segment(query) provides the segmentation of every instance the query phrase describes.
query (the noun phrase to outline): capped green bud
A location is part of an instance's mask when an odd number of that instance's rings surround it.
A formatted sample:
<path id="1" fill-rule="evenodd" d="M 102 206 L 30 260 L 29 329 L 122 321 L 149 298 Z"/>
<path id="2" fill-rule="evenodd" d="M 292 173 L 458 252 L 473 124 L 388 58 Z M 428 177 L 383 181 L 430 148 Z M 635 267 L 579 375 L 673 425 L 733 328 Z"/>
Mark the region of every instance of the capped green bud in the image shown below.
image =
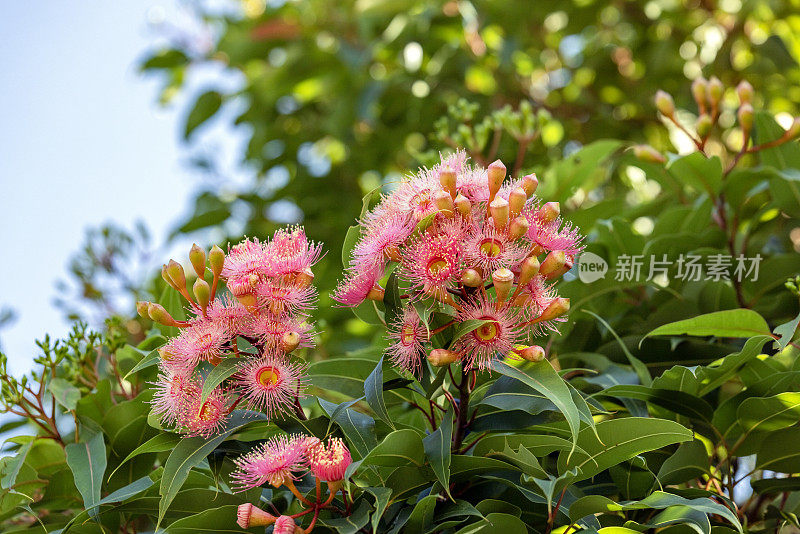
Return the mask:
<path id="1" fill-rule="evenodd" d="M 558 251 L 552 251 L 547 255 L 545 259 L 541 264 L 538 272 L 547 279 L 555 278 L 565 265 L 567 260 L 565 252 L 560 250 Z"/>
<path id="2" fill-rule="evenodd" d="M 706 79 L 701 76 L 695 79 L 691 85 L 691 89 L 693 97 L 699 108 L 701 113 L 705 111 L 706 107 L 706 100 L 707 90 L 708 83 Z"/>
<path id="3" fill-rule="evenodd" d="M 451 217 L 454 215 L 455 208 L 453 198 L 450 193 L 444 190 L 440 190 L 435 193 L 433 199 L 439 211 L 446 215 L 446 216 Z"/>
<path id="4" fill-rule="evenodd" d="M 523 176 L 522 185 L 528 197 L 533 196 L 538 187 L 539 183 L 535 173 Z"/>
<path id="5" fill-rule="evenodd" d="M 545 350 L 540 346 L 536 345 L 532 345 L 521 349 L 516 349 L 514 352 L 519 356 L 525 360 L 532 362 L 539 362 L 545 360 Z"/>
<path id="6" fill-rule="evenodd" d="M 166 269 L 167 273 L 174 283 L 174 284 L 179 291 L 186 288 L 186 282 L 185 273 L 183 267 L 176 261 L 171 259 L 168 264 Z"/>
<path id="7" fill-rule="evenodd" d="M 509 226 L 508 235 L 511 240 L 516 240 L 525 235 L 528 231 L 530 224 L 526 217 L 520 215 L 512 220 Z"/>
<path id="8" fill-rule="evenodd" d="M 520 215 L 524 207 L 528 197 L 523 187 L 517 187 L 509 193 L 508 203 L 509 205 L 509 218 L 513 219 Z"/>
<path id="9" fill-rule="evenodd" d="M 428 361 L 435 367 L 443 367 L 452 364 L 460 359 L 459 353 L 445 349 L 433 349 L 427 356 Z"/>
<path id="10" fill-rule="evenodd" d="M 558 297 L 551 302 L 542 313 L 534 322 L 541 322 L 551 320 L 565 315 L 570 310 L 570 299 L 568 298 Z"/>
<path id="11" fill-rule="evenodd" d="M 178 289 L 177 285 L 175 283 L 169 275 L 168 272 L 166 263 L 162 265 L 161 273 L 162 279 L 170 286 L 176 289 Z"/>
<path id="12" fill-rule="evenodd" d="M 297 332 L 291 331 L 283 334 L 280 345 L 283 352 L 288 353 L 296 349 L 299 345 L 301 340 L 300 336 Z"/>
<path id="13" fill-rule="evenodd" d="M 661 164 L 666 163 L 666 158 L 659 152 L 656 149 L 649 145 L 640 144 L 632 147 L 634 154 L 640 160 L 651 163 L 659 163 Z"/>
<path id="14" fill-rule="evenodd" d="M 655 104 L 658 111 L 664 115 L 668 117 L 672 117 L 675 112 L 675 107 L 673 99 L 669 94 L 662 90 L 658 90 L 655 96 Z"/>
<path id="15" fill-rule="evenodd" d="M 712 76 L 708 82 L 707 89 L 707 97 L 710 103 L 714 106 L 718 105 L 723 95 L 724 91 L 724 86 L 720 80 L 716 76 Z"/>
<path id="16" fill-rule="evenodd" d="M 462 274 L 461 279 L 462 284 L 468 287 L 480 287 L 483 283 L 483 278 L 479 272 L 475 269 L 470 268 L 465 270 Z"/>
<path id="17" fill-rule="evenodd" d="M 456 197 L 454 202 L 456 208 L 461 215 L 465 217 L 469 215 L 471 211 L 471 202 L 464 196 L 459 193 Z"/>
<path id="18" fill-rule="evenodd" d="M 150 302 L 148 305 L 148 315 L 152 321 L 168 326 L 180 327 L 181 326 L 169 313 L 164 307 L 159 304 Z"/>
<path id="19" fill-rule="evenodd" d="M 214 245 L 211 250 L 209 254 L 209 262 L 211 270 L 214 276 L 219 276 L 223 268 L 225 259 L 225 254 L 223 250 L 218 246 Z"/>
<path id="20" fill-rule="evenodd" d="M 210 287 L 208 283 L 202 278 L 198 278 L 193 285 L 193 291 L 198 304 L 199 304 L 204 313 L 207 308 L 210 301 Z"/>
<path id="21" fill-rule="evenodd" d="M 307 267 L 300 271 L 295 274 L 295 285 L 302 288 L 306 288 L 310 286 L 313 282 L 315 275 L 309 267 Z M 392 259 L 390 255 L 387 250 L 387 255 Z"/>
<path id="22" fill-rule="evenodd" d="M 711 117 L 707 114 L 701 114 L 698 118 L 696 122 L 695 128 L 699 137 L 702 138 L 706 138 L 710 133 L 713 126 L 713 122 Z"/>
<path id="23" fill-rule="evenodd" d="M 754 111 L 752 105 L 748 103 L 743 103 L 739 108 L 737 112 L 737 116 L 740 126 L 745 133 L 749 133 L 752 129 L 754 120 Z"/>
<path id="24" fill-rule="evenodd" d="M 509 204 L 505 199 L 499 198 L 495 198 L 490 204 L 490 212 L 496 228 L 503 231 L 508 223 L 509 211 Z"/>
<path id="25" fill-rule="evenodd" d="M 508 297 L 513 286 L 514 276 L 513 272 L 506 268 L 499 268 L 492 273 L 492 279 L 495 290 L 497 305 L 500 306 Z"/>
<path id="26" fill-rule="evenodd" d="M 751 84 L 745 80 L 742 80 L 737 86 L 736 91 L 739 99 L 742 104 L 747 103 L 752 105 L 752 101 L 754 94 L 754 90 Z"/>
<path id="27" fill-rule="evenodd" d="M 206 252 L 196 244 L 193 244 L 189 254 L 190 261 L 196 274 L 200 278 L 204 278 L 206 269 Z"/>
<path id="28" fill-rule="evenodd" d="M 491 202 L 500 188 L 506 176 L 506 166 L 498 159 L 489 165 L 487 173 L 489 190 L 489 201 Z"/>
<path id="29" fill-rule="evenodd" d="M 378 286 L 377 286 L 372 289 L 368 293 L 366 298 L 369 300 L 378 301 L 384 301 L 385 290 Z"/>
<path id="30" fill-rule="evenodd" d="M 450 194 L 452 199 L 455 199 L 458 193 L 456 186 L 457 179 L 456 174 L 452 169 L 442 169 L 439 174 L 439 179 L 440 183 L 445 190 Z"/>
<path id="31" fill-rule="evenodd" d="M 559 202 L 547 202 L 539 209 L 538 216 L 539 219 L 546 223 L 551 222 L 557 218 L 560 214 L 560 206 Z"/>
<path id="32" fill-rule="evenodd" d="M 540 263 L 538 259 L 532 255 L 524 259 L 520 266 L 520 270 L 518 286 L 523 286 L 527 284 L 539 273 L 540 267 Z"/>
<path id="33" fill-rule="evenodd" d="M 148 310 L 149 302 L 143 301 L 137 301 L 136 306 L 137 314 L 141 317 L 145 318 L 149 318 L 149 314 Z"/>

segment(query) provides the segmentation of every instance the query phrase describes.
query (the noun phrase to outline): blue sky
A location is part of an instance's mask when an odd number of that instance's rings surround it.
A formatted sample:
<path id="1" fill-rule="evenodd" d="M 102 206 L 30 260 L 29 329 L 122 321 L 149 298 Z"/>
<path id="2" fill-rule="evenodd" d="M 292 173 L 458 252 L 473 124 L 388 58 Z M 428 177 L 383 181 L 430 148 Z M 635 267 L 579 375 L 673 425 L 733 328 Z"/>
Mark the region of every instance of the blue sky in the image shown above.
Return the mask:
<path id="1" fill-rule="evenodd" d="M 69 328 L 52 304 L 56 279 L 65 277 L 68 257 L 80 246 L 85 228 L 113 220 L 129 228 L 138 219 L 144 220 L 159 243 L 188 205 L 188 199 L 199 178 L 184 164 L 187 153 L 180 140 L 181 120 L 184 110 L 180 100 L 164 109 L 156 103 L 159 85 L 156 79 L 142 77 L 137 71 L 136 62 L 160 35 L 152 22 L 182 18 L 179 2 L 150 0 L 58 2 L 29 0 L 5 4 L 0 23 L 0 118 L 0 163 L 2 250 L 0 265 L 0 306 L 9 305 L 17 311 L 17 321 L 0 332 L 3 349 L 9 357 L 11 370 L 17 374 L 30 370 L 29 362 L 35 354 L 34 338 L 64 334 Z M 230 149 L 236 143 L 235 135 L 223 143 Z"/>

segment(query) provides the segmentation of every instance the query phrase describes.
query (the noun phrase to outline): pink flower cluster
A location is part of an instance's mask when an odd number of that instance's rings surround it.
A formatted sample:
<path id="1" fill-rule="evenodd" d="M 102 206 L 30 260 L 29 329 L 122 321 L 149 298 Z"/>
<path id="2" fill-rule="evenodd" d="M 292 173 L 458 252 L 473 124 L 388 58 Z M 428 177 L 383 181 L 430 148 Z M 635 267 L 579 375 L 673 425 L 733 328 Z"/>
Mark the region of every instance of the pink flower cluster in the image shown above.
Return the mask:
<path id="1" fill-rule="evenodd" d="M 351 454 L 340 438 L 329 438 L 326 444 L 314 437 L 296 434 L 289 436 L 275 436 L 234 461 L 236 468 L 231 477 L 237 490 L 242 491 L 268 483 L 276 488 L 285 484 L 288 485 L 298 478 L 297 473 L 310 472 L 322 481 L 330 483 L 343 480 L 347 467 L 351 464 Z"/>
<path id="2" fill-rule="evenodd" d="M 302 227 L 277 230 L 271 241 L 248 239 L 230 248 L 227 255 L 215 246 L 208 255 L 195 244 L 189 258 L 198 277 L 193 286 L 194 298 L 187 289 L 186 276 L 181 265 L 173 260 L 162 268 L 163 279 L 186 299 L 191 319 L 177 322 L 160 304 L 138 302 L 139 313 L 165 325 L 178 327 L 181 331 L 161 348 L 160 373 L 154 387 L 153 411 L 164 425 L 173 425 L 187 435 L 209 436 L 219 431 L 234 407 L 240 404 L 264 412 L 269 418 L 294 406 L 304 391 L 306 366 L 289 355 L 297 348 L 313 346 L 312 325 L 308 315 L 316 301 L 312 268 L 321 258 L 321 246 L 308 240 Z M 206 399 L 202 398 L 203 385 L 210 370 L 231 357 L 237 359 L 235 373 L 210 391 Z M 207 264 L 210 264 L 211 282 L 206 281 Z M 239 349 L 243 340 L 247 349 Z M 228 292 L 221 290 L 223 281 Z"/>
<path id="3" fill-rule="evenodd" d="M 579 231 L 561 220 L 559 203 L 543 203 L 534 195 L 538 182 L 534 174 L 506 181 L 506 169 L 499 160 L 485 168 L 469 166 L 464 152 L 457 152 L 430 169 L 423 169 L 403 182 L 360 220 L 361 232 L 343 279 L 332 297 L 343 306 L 356 307 L 366 300 L 383 301 L 386 289 L 381 285 L 391 264 L 396 263 L 403 305 L 395 322 L 387 325 L 391 345 L 388 351 L 395 366 L 415 373 L 420 370 L 433 329 L 419 314 L 428 315 L 432 311 L 450 315 L 452 327 L 471 319 L 481 325 L 455 341 L 445 352 L 440 349 L 428 357 L 434 365 L 463 361 L 466 368 L 488 368 L 492 361 L 512 353 L 541 356 L 541 351 L 517 346 L 535 336 L 554 329 L 569 308 L 569 300 L 558 297 L 553 287 L 554 281 L 571 268 L 575 256 L 583 249 Z"/>

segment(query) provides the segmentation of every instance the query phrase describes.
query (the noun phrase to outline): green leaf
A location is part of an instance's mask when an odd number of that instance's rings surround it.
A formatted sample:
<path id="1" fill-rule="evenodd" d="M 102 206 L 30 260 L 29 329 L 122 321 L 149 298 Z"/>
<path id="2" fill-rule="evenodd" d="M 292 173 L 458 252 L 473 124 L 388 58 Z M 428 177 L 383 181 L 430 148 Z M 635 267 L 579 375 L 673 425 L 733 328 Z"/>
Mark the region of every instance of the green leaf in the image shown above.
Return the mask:
<path id="1" fill-rule="evenodd" d="M 116 472 L 116 471 L 133 458 L 142 454 L 158 452 L 163 452 L 174 449 L 177 444 L 181 441 L 181 437 L 176 434 L 168 433 L 164 432 L 157 435 L 140 445 L 125 457 L 115 469 L 106 479 L 110 480 Z"/>
<path id="2" fill-rule="evenodd" d="M 64 379 L 56 377 L 51 380 L 48 387 L 50 392 L 58 403 L 65 408 L 70 411 L 75 409 L 81 397 L 81 394 L 79 389 Z"/>
<path id="3" fill-rule="evenodd" d="M 680 391 L 647 387 L 639 385 L 618 385 L 605 389 L 594 396 L 600 396 L 622 398 L 631 398 L 644 401 L 669 410 L 677 414 L 708 422 L 713 418 L 713 408 L 706 401 L 699 397 Z"/>
<path id="4" fill-rule="evenodd" d="M 491 513 L 478 522 L 469 525 L 457 531 L 457 534 L 476 534 L 480 533 L 489 534 L 495 534 L 499 533 L 506 534 L 528 534 L 528 529 L 523 521 L 515 516 L 503 513 Z"/>
<path id="5" fill-rule="evenodd" d="M 397 272 L 395 269 L 389 276 L 387 280 L 383 302 L 385 309 L 385 320 L 387 325 L 392 325 L 398 322 L 402 316 L 403 310 L 403 305 L 400 293 L 399 282 Z"/>
<path id="6" fill-rule="evenodd" d="M 791 476 L 793 477 L 781 478 L 773 478 L 751 481 L 751 485 L 756 493 L 763 494 L 780 493 L 800 490 L 800 476 Z"/>
<path id="7" fill-rule="evenodd" d="M 740 404 L 737 410 L 737 419 L 741 426 L 749 432 L 757 431 L 771 431 L 789 427 L 797 423 L 800 418 L 800 392 L 785 392 L 769 397 L 759 397 L 749 398 Z"/>
<path id="8" fill-rule="evenodd" d="M 236 523 L 237 506 L 233 505 L 228 505 L 216 508 L 208 509 L 196 514 L 176 520 L 163 530 L 164 534 L 205 534 L 213 532 L 215 534 L 236 534 L 249 532 L 238 527 Z"/>
<path id="9" fill-rule="evenodd" d="M 181 297 L 175 289 L 166 285 L 158 301 L 170 314 L 176 320 L 180 321 L 186 319 Z M 156 325 L 164 337 L 169 338 L 174 337 L 180 334 L 180 328 L 158 324 Z"/>
<path id="10" fill-rule="evenodd" d="M 667 166 L 668 172 L 682 183 L 689 185 L 699 192 L 705 190 L 713 199 L 722 187 L 722 165 L 719 157 L 715 156 L 708 158 L 701 152 L 693 152 L 691 154 L 673 159 Z"/>
<path id="11" fill-rule="evenodd" d="M 140 67 L 141 71 L 163 69 L 171 69 L 189 64 L 189 59 L 183 51 L 175 49 L 164 49 L 166 50 L 161 50 L 149 57 Z"/>
<path id="12" fill-rule="evenodd" d="M 201 395 L 201 405 L 207 400 L 209 396 L 214 390 L 218 386 L 228 378 L 236 373 L 246 362 L 242 359 L 231 357 L 224 359 L 216 366 L 211 370 L 204 380 Z"/>
<path id="13" fill-rule="evenodd" d="M 389 503 L 392 493 L 391 489 L 383 487 L 368 487 L 363 489 L 370 493 L 375 497 L 376 501 L 374 506 L 375 510 L 372 515 L 370 523 L 372 527 L 373 534 L 377 534 L 379 523 Z"/>
<path id="14" fill-rule="evenodd" d="M 358 453 L 357 458 L 362 458 L 368 455 L 371 450 L 377 445 L 374 429 L 375 421 L 370 417 L 366 415 L 349 408 L 338 411 L 334 417 L 338 405 L 332 403 L 320 398 L 318 400 L 320 405 L 323 409 L 341 429 L 351 446 Z"/>
<path id="15" fill-rule="evenodd" d="M 646 365 L 632 354 L 625 344 L 608 322 L 598 315 L 585 309 L 585 312 L 593 316 L 605 326 L 614 337 L 622 349 L 624 353 L 637 375 L 642 385 L 649 386 L 652 384 L 652 379 Z"/>
<path id="16" fill-rule="evenodd" d="M 434 512 L 437 504 L 438 494 L 426 496 L 417 501 L 408 519 L 404 530 L 408 532 L 418 532 L 423 533 L 427 531 L 432 525 L 434 517 Z"/>
<path id="17" fill-rule="evenodd" d="M 671 323 L 658 327 L 647 334 L 643 339 L 651 336 L 662 335 L 680 335 L 746 338 L 760 334 L 769 335 L 770 330 L 766 322 L 757 312 L 747 309 L 736 309 L 720 311 L 702 315 L 689 319 Z"/>
<path id="18" fill-rule="evenodd" d="M 708 455 L 702 442 L 698 440 L 683 443 L 678 447 L 677 451 L 667 458 L 658 471 L 657 478 L 663 486 L 683 483 L 698 477 L 708 471 L 709 467 Z"/>
<path id="19" fill-rule="evenodd" d="M 396 427 L 391 420 L 388 413 L 384 399 L 383 392 L 383 365 L 384 357 L 381 357 L 374 369 L 364 382 L 364 389 L 366 401 L 380 419 L 393 429 Z"/>
<path id="20" fill-rule="evenodd" d="M 800 323 L 800 313 L 793 320 L 778 326 L 772 331 L 780 337 L 775 343 L 776 347 L 781 351 L 785 349 L 791 341 Z"/>
<path id="21" fill-rule="evenodd" d="M 340 534 L 357 534 L 369 521 L 370 504 L 366 501 L 362 500 L 358 507 L 349 515 L 345 517 L 338 517 L 334 519 L 326 519 L 320 522 L 325 525 L 333 528 Z"/>
<path id="22" fill-rule="evenodd" d="M 493 363 L 492 368 L 504 375 L 519 380 L 533 389 L 542 393 L 553 403 L 564 416 L 569 426 L 573 439 L 573 449 L 577 442 L 580 429 L 580 415 L 579 410 L 574 401 L 570 390 L 564 381 L 553 368 L 548 361 L 544 361 L 531 364 L 525 372 L 500 361 Z"/>
<path id="23" fill-rule="evenodd" d="M 83 497 L 84 507 L 88 509 L 96 506 L 100 500 L 102 482 L 107 463 L 104 439 L 102 433 L 96 433 L 86 442 L 68 444 L 65 448 L 66 461 L 73 473 L 75 485 Z"/>
<path id="24" fill-rule="evenodd" d="M 184 129 L 184 138 L 188 139 L 195 130 L 214 115 L 220 109 L 223 100 L 221 94 L 216 91 L 207 91 L 199 96 L 195 102 L 194 106 L 187 116 Z"/>
<path id="25" fill-rule="evenodd" d="M 349 227 L 346 233 L 342 250 L 342 264 L 346 269 L 350 264 L 352 252 L 360 237 L 361 230 L 360 226 L 355 225 Z"/>
<path id="26" fill-rule="evenodd" d="M 644 452 L 694 439 L 692 431 L 673 421 L 663 419 L 630 417 L 603 421 L 596 425 L 597 436 L 590 428 L 582 430 L 578 438 L 578 448 L 571 457 L 562 452 L 558 459 L 558 469 L 561 474 L 576 467 L 580 471 L 576 481 L 589 478 L 613 466 L 628 460 Z"/>
<path id="27" fill-rule="evenodd" d="M 0 488 L 7 489 L 13 487 L 21 469 L 26 460 L 29 453 L 35 441 L 35 437 L 31 437 L 31 439 L 22 445 L 9 460 L 9 464 L 7 464 L 3 470 L 5 473 L 0 481 Z"/>
<path id="28" fill-rule="evenodd" d="M 425 452 L 422 439 L 416 431 L 409 429 L 401 429 L 390 433 L 364 457 L 362 463 L 366 465 L 388 466 L 395 467 L 411 465 L 421 466 L 424 464 Z"/>
<path id="29" fill-rule="evenodd" d="M 756 464 L 756 469 L 773 471 L 785 473 L 796 473 L 800 472 L 800 428 L 794 427 L 777 431 L 769 434 L 768 438 L 763 441 L 758 449 Z"/>
<path id="30" fill-rule="evenodd" d="M 423 438 L 423 444 L 425 453 L 437 478 L 449 496 L 450 496 L 449 486 L 453 424 L 454 413 L 452 406 L 445 414 L 436 431 L 428 435 Z"/>
<path id="31" fill-rule="evenodd" d="M 127 380 L 129 376 L 136 373 L 141 370 L 153 366 L 157 365 L 160 359 L 160 355 L 158 350 L 152 350 L 145 356 L 140 360 L 134 366 L 123 378 L 123 380 Z"/>

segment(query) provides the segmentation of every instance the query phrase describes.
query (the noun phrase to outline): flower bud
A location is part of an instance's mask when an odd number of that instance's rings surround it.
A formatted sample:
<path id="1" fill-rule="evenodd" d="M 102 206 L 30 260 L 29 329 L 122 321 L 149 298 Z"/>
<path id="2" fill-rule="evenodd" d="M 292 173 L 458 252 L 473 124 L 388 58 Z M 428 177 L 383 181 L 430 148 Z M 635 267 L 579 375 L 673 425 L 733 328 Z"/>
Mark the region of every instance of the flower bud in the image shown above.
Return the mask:
<path id="1" fill-rule="evenodd" d="M 570 299 L 568 298 L 558 297 L 551 302 L 545 309 L 541 315 L 533 322 L 541 322 L 551 320 L 562 316 L 568 312 L 570 308 Z"/>
<path id="2" fill-rule="evenodd" d="M 168 264 L 166 269 L 168 276 L 173 280 L 174 284 L 179 291 L 186 288 L 186 280 L 184 270 L 182 266 L 176 261 L 171 259 Z"/>
<path id="3" fill-rule="evenodd" d="M 477 287 L 483 285 L 483 278 L 480 273 L 476 270 L 471 268 L 466 270 L 462 273 L 461 280 L 462 284 L 468 287 Z"/>
<path id="4" fill-rule="evenodd" d="M 709 134 L 713 125 L 712 119 L 708 114 L 703 114 L 698 117 L 696 123 L 695 128 L 699 137 L 702 138 L 706 138 Z"/>
<path id="5" fill-rule="evenodd" d="M 788 130 L 785 132 L 784 137 L 791 139 L 797 137 L 800 133 L 800 117 L 796 117 L 793 121 Z"/>
<path id="6" fill-rule="evenodd" d="M 402 261 L 402 256 L 399 247 L 396 245 L 389 245 L 385 250 L 386 256 L 392 261 L 399 263 Z"/>
<path id="7" fill-rule="evenodd" d="M 151 320 L 160 324 L 167 326 L 181 327 L 181 326 L 170 314 L 164 307 L 159 304 L 150 302 L 152 303 L 148 303 L 148 314 Z"/>
<path id="8" fill-rule="evenodd" d="M 554 278 L 556 272 L 560 271 L 564 266 L 566 262 L 566 256 L 564 251 L 552 251 L 546 256 L 545 260 L 540 264 L 539 273 L 547 279 Z"/>
<path id="9" fill-rule="evenodd" d="M 538 187 L 539 183 L 535 173 L 533 173 L 522 177 L 522 186 L 526 193 L 528 197 L 533 196 Z"/>
<path id="10" fill-rule="evenodd" d="M 237 523 L 241 528 L 246 529 L 259 526 L 268 526 L 274 524 L 277 518 L 265 511 L 249 503 L 239 505 L 237 512 Z"/>
<path id="11" fill-rule="evenodd" d="M 508 223 L 509 211 L 509 203 L 505 200 L 501 198 L 495 198 L 490 204 L 490 212 L 496 228 L 501 231 L 505 228 Z"/>
<path id="12" fill-rule="evenodd" d="M 214 276 L 219 276 L 223 268 L 225 259 L 225 254 L 223 250 L 218 246 L 214 245 L 211 250 L 209 254 L 209 262 L 211 270 Z"/>
<path id="13" fill-rule="evenodd" d="M 536 257 L 531 256 L 524 259 L 520 266 L 520 271 L 519 275 L 518 286 L 523 286 L 527 284 L 539 273 L 540 263 Z"/>
<path id="14" fill-rule="evenodd" d="M 296 349 L 299 345 L 300 341 L 300 335 L 296 332 L 293 331 L 284 333 L 281 339 L 281 348 L 285 353 L 289 353 Z"/>
<path id="15" fill-rule="evenodd" d="M 208 283 L 202 278 L 198 278 L 193 285 L 193 291 L 198 304 L 199 304 L 204 314 L 210 301 L 210 287 Z"/>
<path id="16" fill-rule="evenodd" d="M 369 291 L 366 298 L 370 300 L 377 301 L 383 301 L 385 292 L 383 288 L 376 286 Z"/>
<path id="17" fill-rule="evenodd" d="M 454 202 L 456 208 L 461 215 L 465 217 L 469 215 L 471 211 L 471 202 L 464 196 L 459 193 L 456 197 Z"/>
<path id="18" fill-rule="evenodd" d="M 513 219 L 520 215 L 524 207 L 528 197 L 523 187 L 517 187 L 509 193 L 508 203 L 509 205 L 509 218 Z"/>
<path id="19" fill-rule="evenodd" d="M 702 76 L 695 79 L 692 84 L 691 87 L 692 94 L 697 105 L 701 113 L 705 111 L 706 107 L 706 100 L 707 88 L 708 82 Z"/>
<path id="20" fill-rule="evenodd" d="M 295 273 L 295 286 L 302 288 L 306 288 L 310 286 L 313 282 L 315 275 L 309 267 L 307 267 L 302 270 Z"/>
<path id="21" fill-rule="evenodd" d="M 137 301 L 136 306 L 137 314 L 141 317 L 145 318 L 149 318 L 149 314 L 148 310 L 149 302 L 143 301 Z"/>
<path id="22" fill-rule="evenodd" d="M 460 354 L 451 350 L 443 349 L 433 349 L 427 356 L 428 361 L 435 367 L 443 367 L 452 364 L 460 359 Z"/>
<path id="23" fill-rule="evenodd" d="M 513 272 L 506 268 L 499 268 L 492 273 L 492 279 L 496 295 L 497 306 L 499 307 L 507 299 L 513 285 L 514 277 Z"/>
<path id="24" fill-rule="evenodd" d="M 634 154 L 640 160 L 651 163 L 666 163 L 666 159 L 663 155 L 650 145 L 643 145 L 639 144 L 632 147 Z"/>
<path id="25" fill-rule="evenodd" d="M 530 225 L 526 217 L 522 216 L 518 216 L 512 220 L 509 226 L 508 235 L 511 240 L 516 240 L 525 235 L 528 231 Z"/>
<path id="26" fill-rule="evenodd" d="M 548 202 L 543 205 L 539 210 L 538 217 L 542 222 L 547 223 L 551 222 L 557 218 L 560 214 L 560 204 L 557 202 Z"/>
<path id="27" fill-rule="evenodd" d="M 273 534 L 294 534 L 306 532 L 302 528 L 298 527 L 292 517 L 283 515 L 276 519 L 275 524 L 273 531 Z"/>
<path id="28" fill-rule="evenodd" d="M 673 99 L 669 94 L 662 90 L 658 90 L 655 96 L 655 104 L 658 111 L 667 117 L 672 117 L 675 112 L 675 107 Z"/>
<path id="29" fill-rule="evenodd" d="M 724 91 L 724 86 L 720 80 L 714 75 L 708 82 L 707 89 L 707 97 L 712 106 L 717 107 L 723 95 Z"/>
<path id="30" fill-rule="evenodd" d="M 737 112 L 737 116 L 739 124 L 743 131 L 747 135 L 752 130 L 754 118 L 754 111 L 752 105 L 748 103 L 743 103 L 739 108 Z"/>
<path id="31" fill-rule="evenodd" d="M 532 345 L 520 350 L 515 350 L 514 352 L 523 359 L 532 362 L 539 362 L 545 360 L 545 350 L 540 346 L 536 345 Z"/>
<path id="32" fill-rule="evenodd" d="M 455 199 L 458 193 L 456 186 L 456 174 L 453 170 L 449 169 L 442 169 L 439 174 L 439 179 L 440 183 L 445 190 L 450 193 L 452 199 Z"/>
<path id="33" fill-rule="evenodd" d="M 440 190 L 434 194 L 434 201 L 439 211 L 446 215 L 446 216 L 451 217 L 454 215 L 454 203 L 453 198 L 450 193 L 444 190 Z"/>
<path id="34" fill-rule="evenodd" d="M 736 90 L 740 103 L 744 104 L 745 103 L 752 104 L 752 100 L 754 95 L 754 90 L 751 84 L 745 80 L 742 80 L 737 86 Z"/>
<path id="35" fill-rule="evenodd" d="M 190 261 L 196 274 L 200 278 L 204 278 L 206 269 L 206 254 L 204 250 L 200 248 L 197 244 L 193 244 L 189 254 Z"/>
<path id="36" fill-rule="evenodd" d="M 489 189 L 489 201 L 492 201 L 499 190 L 506 175 L 506 166 L 498 159 L 489 165 L 487 173 Z"/>
<path id="37" fill-rule="evenodd" d="M 557 278 L 561 276 L 570 270 L 571 270 L 574 264 L 572 257 L 567 256 L 563 265 L 558 269 L 552 272 L 544 278 L 549 279 L 553 279 Z"/>
<path id="38" fill-rule="evenodd" d="M 170 277 L 167 270 L 167 266 L 168 265 L 164 264 L 162 265 L 161 274 L 162 278 L 169 286 L 175 288 L 173 289 L 178 289 L 176 285 L 172 279 Z"/>

